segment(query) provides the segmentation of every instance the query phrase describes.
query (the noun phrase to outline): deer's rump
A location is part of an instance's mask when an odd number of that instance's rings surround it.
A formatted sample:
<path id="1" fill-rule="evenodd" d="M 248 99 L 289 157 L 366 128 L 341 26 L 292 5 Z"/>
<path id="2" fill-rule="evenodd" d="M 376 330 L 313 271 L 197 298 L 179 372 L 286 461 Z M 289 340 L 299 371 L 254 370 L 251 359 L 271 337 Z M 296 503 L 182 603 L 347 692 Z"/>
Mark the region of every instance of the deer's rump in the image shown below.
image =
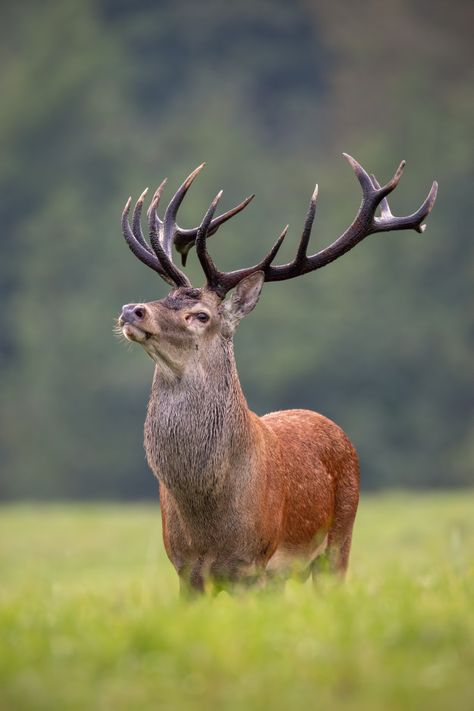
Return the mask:
<path id="1" fill-rule="evenodd" d="M 271 457 L 274 470 L 270 475 L 275 482 L 284 483 L 285 502 L 278 547 L 269 562 L 268 569 L 280 569 L 296 558 L 309 562 L 326 548 L 327 544 L 340 548 L 351 534 L 358 503 L 359 489 L 359 468 L 357 455 L 350 441 L 340 427 L 320 414 L 306 410 L 289 410 L 269 414 L 260 419 L 269 433 L 269 440 L 273 443 Z"/>

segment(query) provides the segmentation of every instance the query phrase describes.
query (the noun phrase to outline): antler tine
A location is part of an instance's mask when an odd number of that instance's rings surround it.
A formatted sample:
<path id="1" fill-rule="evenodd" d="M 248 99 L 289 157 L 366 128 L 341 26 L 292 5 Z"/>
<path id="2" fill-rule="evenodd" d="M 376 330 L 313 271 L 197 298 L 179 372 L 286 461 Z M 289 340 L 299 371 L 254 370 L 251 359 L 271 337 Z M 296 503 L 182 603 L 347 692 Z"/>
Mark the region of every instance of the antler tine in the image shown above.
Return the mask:
<path id="1" fill-rule="evenodd" d="M 220 285 L 219 294 L 224 295 L 233 288 L 243 279 L 257 272 L 262 271 L 266 275 L 271 263 L 276 256 L 287 233 L 289 226 L 287 225 L 284 229 L 268 254 L 255 266 L 226 273 L 219 272 L 219 283 Z"/>
<path id="2" fill-rule="evenodd" d="M 197 255 L 206 277 L 209 288 L 217 290 L 219 285 L 219 272 L 207 250 L 206 241 L 210 225 L 218 203 L 223 193 L 222 189 L 215 197 L 208 208 L 200 225 L 197 230 L 196 241 L 196 249 Z"/>
<path id="3" fill-rule="evenodd" d="M 285 238 L 289 228 L 289 225 L 286 225 L 275 243 L 267 255 L 267 256 L 262 259 L 260 263 L 256 265 L 253 269 L 253 271 L 265 271 L 267 267 L 269 267 L 276 256 Z"/>
<path id="4" fill-rule="evenodd" d="M 163 221 L 163 241 L 162 239 L 163 248 L 171 261 L 172 258 L 172 249 L 173 241 L 178 230 L 176 219 L 177 212 L 189 188 L 196 177 L 204 167 L 205 163 L 202 163 L 189 175 L 176 192 L 166 209 Z"/>
<path id="5" fill-rule="evenodd" d="M 164 178 L 156 190 L 153 196 L 149 207 L 147 211 L 147 218 L 149 219 L 150 215 L 150 211 L 153 209 L 157 210 L 161 197 L 164 188 L 166 184 L 168 179 Z M 157 217 L 157 221 L 161 226 L 161 220 Z"/>
<path id="6" fill-rule="evenodd" d="M 151 245 L 167 277 L 167 281 L 178 287 L 190 287 L 191 283 L 184 273 L 175 266 L 165 250 L 159 238 L 158 231 L 158 218 L 156 212 L 156 205 L 153 202 L 148 213 L 149 235 Z M 159 194 L 157 199 L 155 196 L 155 200 L 159 200 Z"/>
<path id="7" fill-rule="evenodd" d="M 172 283 L 168 276 L 155 255 L 139 241 L 131 229 L 129 221 L 129 215 L 132 197 L 129 197 L 122 214 L 121 224 L 124 237 L 130 249 L 137 258 L 156 272 L 168 282 Z"/>
<path id="8" fill-rule="evenodd" d="M 174 241 L 174 246 L 181 255 L 182 266 L 186 266 L 187 257 L 190 250 L 195 244 L 198 227 L 189 229 L 183 229 L 176 225 L 176 235 Z M 207 238 L 215 234 L 221 225 L 244 209 L 252 200 L 256 196 L 252 194 L 233 208 L 212 219 L 207 234 Z"/>
<path id="9" fill-rule="evenodd" d="M 318 185 L 316 185 L 312 195 L 305 222 L 300 242 L 295 260 L 296 265 L 303 263 L 307 255 L 307 250 L 315 216 L 318 193 Z"/>
<path id="10" fill-rule="evenodd" d="M 374 194 L 374 190 L 371 179 L 369 175 L 365 170 L 360 163 L 347 153 L 342 153 L 343 157 L 347 160 L 353 169 L 360 184 L 365 198 Z"/>
<path id="11" fill-rule="evenodd" d="M 218 216 L 211 221 L 210 227 L 208 231 L 208 237 L 213 235 L 217 231 L 220 226 L 244 209 L 254 198 L 256 194 L 252 194 L 246 198 L 240 203 L 227 211 Z"/>
<path id="12" fill-rule="evenodd" d="M 377 192 L 378 203 L 379 202 L 387 197 L 397 186 L 402 176 L 404 169 L 406 165 L 406 161 L 402 160 L 399 165 L 392 179 L 385 185 L 381 187 L 375 178 L 375 183 L 378 185 Z M 370 176 L 373 178 L 375 177 L 372 175 Z"/>
<path id="13" fill-rule="evenodd" d="M 133 211 L 132 220 L 132 230 L 133 234 L 138 242 L 151 254 L 153 253 L 150 247 L 147 243 L 143 235 L 141 228 L 141 217 L 142 209 L 145 197 L 148 191 L 148 186 L 142 193 L 138 199 L 136 203 Z"/>
<path id="14" fill-rule="evenodd" d="M 393 217 L 390 208 L 388 201 L 386 197 L 385 197 L 380 201 L 379 205 L 381 212 L 381 216 L 385 218 L 386 217 Z M 380 190 L 381 187 L 374 174 L 371 174 L 370 176 L 375 189 Z"/>

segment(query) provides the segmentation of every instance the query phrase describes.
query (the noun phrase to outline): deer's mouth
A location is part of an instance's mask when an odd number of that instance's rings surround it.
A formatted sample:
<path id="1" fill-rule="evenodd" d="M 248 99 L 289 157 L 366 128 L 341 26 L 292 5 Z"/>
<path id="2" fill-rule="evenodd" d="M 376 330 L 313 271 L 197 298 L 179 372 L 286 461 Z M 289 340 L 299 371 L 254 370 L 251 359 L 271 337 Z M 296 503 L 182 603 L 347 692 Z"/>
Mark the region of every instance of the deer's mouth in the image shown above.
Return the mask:
<path id="1" fill-rule="evenodd" d="M 127 340 L 140 343 L 147 341 L 151 337 L 151 333 L 141 328 L 134 324 L 129 323 L 125 323 L 122 328 L 122 331 Z"/>

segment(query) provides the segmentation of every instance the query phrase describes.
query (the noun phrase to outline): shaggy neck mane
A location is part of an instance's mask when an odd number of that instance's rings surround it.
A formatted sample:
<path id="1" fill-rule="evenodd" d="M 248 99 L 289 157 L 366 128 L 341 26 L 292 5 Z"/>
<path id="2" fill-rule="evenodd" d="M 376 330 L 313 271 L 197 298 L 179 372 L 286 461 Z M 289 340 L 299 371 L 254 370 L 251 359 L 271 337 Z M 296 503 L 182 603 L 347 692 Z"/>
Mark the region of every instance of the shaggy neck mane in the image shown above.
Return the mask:
<path id="1" fill-rule="evenodd" d="M 197 351 L 180 378 L 170 380 L 161 373 L 160 366 L 156 367 L 145 427 L 145 446 L 148 460 L 152 469 L 158 469 L 164 483 L 177 500 L 189 505 L 203 496 L 208 498 L 224 494 L 228 489 L 230 475 L 246 455 L 250 445 L 250 422 L 246 402 L 242 392 L 236 369 L 232 341 L 218 339 L 211 347 L 202 352 Z"/>

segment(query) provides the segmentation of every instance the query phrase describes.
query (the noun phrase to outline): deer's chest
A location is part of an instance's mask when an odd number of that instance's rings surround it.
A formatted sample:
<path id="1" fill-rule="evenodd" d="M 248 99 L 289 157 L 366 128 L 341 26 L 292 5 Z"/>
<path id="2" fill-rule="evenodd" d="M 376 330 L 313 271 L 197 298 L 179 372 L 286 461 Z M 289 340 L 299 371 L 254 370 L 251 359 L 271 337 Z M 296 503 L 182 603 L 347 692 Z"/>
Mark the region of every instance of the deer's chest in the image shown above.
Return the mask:
<path id="1" fill-rule="evenodd" d="M 170 491 L 193 498 L 199 495 L 209 495 L 221 488 L 226 463 L 229 435 L 225 425 L 223 408 L 217 403 L 208 403 L 198 398 L 176 398 L 170 402 L 151 397 L 145 427 L 145 448 L 148 462 L 154 473 L 166 486 Z"/>

